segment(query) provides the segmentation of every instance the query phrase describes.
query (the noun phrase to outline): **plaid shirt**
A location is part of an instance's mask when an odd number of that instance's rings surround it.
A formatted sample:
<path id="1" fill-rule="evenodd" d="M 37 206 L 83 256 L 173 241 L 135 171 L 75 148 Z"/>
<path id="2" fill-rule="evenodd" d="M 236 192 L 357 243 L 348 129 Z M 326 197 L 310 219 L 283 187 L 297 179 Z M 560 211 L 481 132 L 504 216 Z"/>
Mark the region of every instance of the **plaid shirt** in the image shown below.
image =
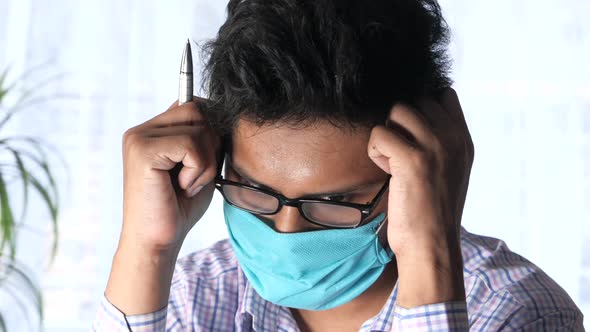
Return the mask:
<path id="1" fill-rule="evenodd" d="M 407 309 L 396 305 L 397 284 L 380 312 L 362 325 L 360 331 L 366 332 L 381 331 L 483 331 L 513 330 L 536 331 L 583 331 L 583 315 L 563 289 L 535 265 L 509 250 L 504 242 L 493 238 L 471 234 L 463 229 L 461 235 L 466 296 L 466 301 L 433 304 Z M 206 249 L 179 259 L 175 269 L 168 306 L 156 312 L 142 315 L 126 316 L 117 309 L 103 296 L 93 327 L 94 331 L 259 331 L 273 331 L 290 332 L 299 330 L 290 310 L 264 300 L 255 292 L 240 269 L 228 240 L 223 240 Z"/>

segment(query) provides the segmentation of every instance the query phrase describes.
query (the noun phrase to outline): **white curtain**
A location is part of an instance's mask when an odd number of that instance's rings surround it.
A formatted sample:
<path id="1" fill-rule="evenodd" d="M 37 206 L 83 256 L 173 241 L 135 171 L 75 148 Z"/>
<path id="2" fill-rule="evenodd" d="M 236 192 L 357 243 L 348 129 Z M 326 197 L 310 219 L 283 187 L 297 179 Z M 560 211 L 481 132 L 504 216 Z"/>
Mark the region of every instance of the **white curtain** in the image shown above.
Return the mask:
<path id="1" fill-rule="evenodd" d="M 12 78 L 34 66 L 41 65 L 31 74 L 31 82 L 54 76 L 41 92 L 56 98 L 27 111 L 10 124 L 7 133 L 25 133 L 38 136 L 57 147 L 67 159 L 69 171 L 57 171 L 63 191 L 60 224 L 59 254 L 51 270 L 43 268 L 49 242 L 49 218 L 40 201 L 32 201 L 27 221 L 29 227 L 21 233 L 20 258 L 35 270 L 45 293 L 45 331 L 82 331 L 88 328 L 104 289 L 120 229 L 122 201 L 121 138 L 124 131 L 164 111 L 176 97 L 179 64 L 184 41 L 188 38 L 197 42 L 213 37 L 225 17 L 225 1 L 86 0 L 82 1 L 0 0 L 0 69 L 10 65 Z M 463 222 L 467 230 L 504 239 L 512 249 L 536 263 L 558 282 L 590 318 L 590 80 L 590 2 L 582 0 L 469 1 L 443 0 L 441 4 L 453 31 L 452 55 L 455 61 L 453 76 L 476 146 L 476 157 Z M 227 236 L 222 219 L 220 198 L 217 194 L 205 217 L 189 235 L 181 254 L 186 254 Z M 0 298 L 0 309 L 8 305 Z"/>

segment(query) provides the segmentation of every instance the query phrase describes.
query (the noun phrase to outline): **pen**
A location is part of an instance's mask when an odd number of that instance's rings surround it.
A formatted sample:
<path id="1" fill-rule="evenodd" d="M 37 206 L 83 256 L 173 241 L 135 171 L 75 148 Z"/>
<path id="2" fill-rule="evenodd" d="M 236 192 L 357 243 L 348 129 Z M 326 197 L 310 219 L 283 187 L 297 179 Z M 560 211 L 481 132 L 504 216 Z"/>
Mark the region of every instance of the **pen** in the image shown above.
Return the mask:
<path id="1" fill-rule="evenodd" d="M 179 91 L 178 104 L 179 106 L 189 101 L 192 101 L 193 93 L 193 71 L 192 54 L 191 50 L 190 41 L 187 39 L 186 45 L 183 54 L 180 69 L 179 87 Z"/>
<path id="2" fill-rule="evenodd" d="M 183 54 L 180 68 L 179 87 L 179 91 L 178 104 L 179 106 L 187 102 L 192 101 L 193 97 L 193 71 L 192 54 L 190 42 L 187 38 L 187 40 Z M 180 187 L 178 183 L 178 176 L 183 166 L 183 163 L 179 163 L 170 170 L 172 184 L 176 191 L 180 191 Z M 222 147 L 220 156 L 221 160 L 218 164 L 218 174 L 221 174 L 225 152 L 225 149 Z"/>
<path id="3" fill-rule="evenodd" d="M 179 87 L 178 105 L 181 105 L 192 100 L 193 96 L 193 76 L 192 55 L 190 42 L 188 38 L 184 49 L 180 68 Z M 169 172 L 171 177 L 171 181 L 173 186 L 178 193 L 181 190 L 178 181 L 178 176 L 183 166 L 183 163 L 177 163 Z"/>

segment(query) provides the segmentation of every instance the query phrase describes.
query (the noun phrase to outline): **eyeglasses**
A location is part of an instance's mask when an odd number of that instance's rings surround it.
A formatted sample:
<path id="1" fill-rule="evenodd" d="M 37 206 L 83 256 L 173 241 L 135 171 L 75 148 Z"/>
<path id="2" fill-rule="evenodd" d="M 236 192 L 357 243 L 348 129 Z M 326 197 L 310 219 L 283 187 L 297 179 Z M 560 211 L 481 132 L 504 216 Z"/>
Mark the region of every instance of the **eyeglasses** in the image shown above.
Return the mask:
<path id="1" fill-rule="evenodd" d="M 255 214 L 264 215 L 272 215 L 278 213 L 283 206 L 288 206 L 297 207 L 302 216 L 309 222 L 313 224 L 328 228 L 355 228 L 361 225 L 372 212 L 388 188 L 388 185 L 391 177 L 390 175 L 377 194 L 368 204 L 361 204 L 320 199 L 290 199 L 281 194 L 245 184 L 224 179 L 220 174 L 215 180 L 215 188 L 219 190 L 227 203 L 238 208 Z"/>

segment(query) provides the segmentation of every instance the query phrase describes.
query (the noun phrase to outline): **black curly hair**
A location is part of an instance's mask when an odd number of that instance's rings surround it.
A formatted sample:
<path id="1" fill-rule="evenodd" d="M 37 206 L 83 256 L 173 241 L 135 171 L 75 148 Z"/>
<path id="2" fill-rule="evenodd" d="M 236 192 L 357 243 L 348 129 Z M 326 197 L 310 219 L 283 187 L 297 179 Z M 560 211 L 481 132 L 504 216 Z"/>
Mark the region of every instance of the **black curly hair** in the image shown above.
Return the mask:
<path id="1" fill-rule="evenodd" d="M 203 84 L 209 101 L 205 106 L 206 115 L 221 132 L 230 134 L 239 118 L 244 117 L 260 125 L 277 122 L 289 125 L 306 125 L 318 120 L 327 120 L 338 126 L 345 125 L 349 127 L 370 126 L 384 122 L 391 106 L 397 102 L 413 103 L 421 96 L 435 93 L 452 84 L 449 75 L 450 61 L 447 55 L 449 32 L 437 0 L 230 0 L 227 9 L 227 19 L 214 39 L 207 42 L 203 48 L 206 59 Z"/>

